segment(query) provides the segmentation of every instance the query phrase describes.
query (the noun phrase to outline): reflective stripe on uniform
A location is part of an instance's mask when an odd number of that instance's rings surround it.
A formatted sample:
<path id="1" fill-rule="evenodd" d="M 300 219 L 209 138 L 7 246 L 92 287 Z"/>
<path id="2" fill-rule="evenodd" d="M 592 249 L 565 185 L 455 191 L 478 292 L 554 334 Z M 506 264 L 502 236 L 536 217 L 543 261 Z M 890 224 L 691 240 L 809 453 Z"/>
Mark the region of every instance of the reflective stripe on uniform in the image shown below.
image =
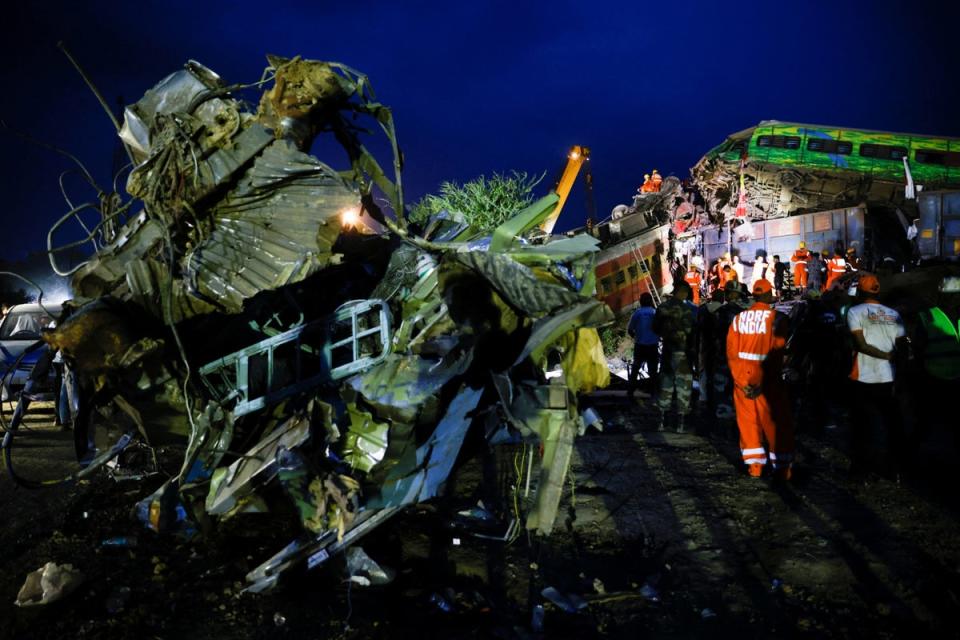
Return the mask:
<path id="1" fill-rule="evenodd" d="M 739 352 L 738 355 L 739 358 L 744 360 L 759 361 L 763 361 L 767 358 L 767 354 L 760 354 L 744 352 Z"/>
<path id="2" fill-rule="evenodd" d="M 761 465 L 767 463 L 767 457 L 761 458 L 744 458 L 744 464 L 756 464 Z"/>
<path id="3" fill-rule="evenodd" d="M 746 456 L 760 454 L 765 454 L 766 450 L 762 447 L 759 448 L 743 449 L 742 448 L 741 452 L 743 456 Z"/>

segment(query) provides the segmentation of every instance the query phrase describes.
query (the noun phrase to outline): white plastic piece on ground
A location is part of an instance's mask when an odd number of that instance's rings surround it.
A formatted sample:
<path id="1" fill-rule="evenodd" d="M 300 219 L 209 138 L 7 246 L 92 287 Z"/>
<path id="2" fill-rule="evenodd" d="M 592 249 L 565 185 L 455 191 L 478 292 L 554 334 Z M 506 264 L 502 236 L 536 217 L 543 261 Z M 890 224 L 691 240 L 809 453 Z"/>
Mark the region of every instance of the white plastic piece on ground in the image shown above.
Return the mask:
<path id="1" fill-rule="evenodd" d="M 361 547 L 350 547 L 346 553 L 346 569 L 349 576 L 349 580 L 360 586 L 378 586 L 391 583 L 395 576 L 395 572 L 387 568 L 382 567 L 367 555 Z"/>
<path id="2" fill-rule="evenodd" d="M 83 575 L 70 564 L 58 565 L 52 562 L 48 562 L 41 568 L 29 574 L 18 594 L 15 604 L 20 607 L 46 604 L 56 601 L 73 591 L 83 580 Z"/>

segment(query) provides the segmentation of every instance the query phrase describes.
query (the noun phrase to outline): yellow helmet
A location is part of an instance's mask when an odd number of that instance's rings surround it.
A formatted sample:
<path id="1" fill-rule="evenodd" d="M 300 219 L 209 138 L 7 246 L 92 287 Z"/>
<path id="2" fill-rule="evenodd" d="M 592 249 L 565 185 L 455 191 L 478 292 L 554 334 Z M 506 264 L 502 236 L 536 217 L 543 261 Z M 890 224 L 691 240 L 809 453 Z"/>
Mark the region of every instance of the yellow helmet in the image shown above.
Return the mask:
<path id="1" fill-rule="evenodd" d="M 805 241 L 800 241 L 799 243 L 799 247 L 802 248 L 806 248 L 806 244 Z"/>
<path id="2" fill-rule="evenodd" d="M 644 174 L 644 178 L 647 179 L 651 178 L 650 177 L 650 174 Z"/>
<path id="3" fill-rule="evenodd" d="M 658 170 L 657 169 L 653 169 L 652 172 L 656 174 L 657 172 L 658 174 Z"/>

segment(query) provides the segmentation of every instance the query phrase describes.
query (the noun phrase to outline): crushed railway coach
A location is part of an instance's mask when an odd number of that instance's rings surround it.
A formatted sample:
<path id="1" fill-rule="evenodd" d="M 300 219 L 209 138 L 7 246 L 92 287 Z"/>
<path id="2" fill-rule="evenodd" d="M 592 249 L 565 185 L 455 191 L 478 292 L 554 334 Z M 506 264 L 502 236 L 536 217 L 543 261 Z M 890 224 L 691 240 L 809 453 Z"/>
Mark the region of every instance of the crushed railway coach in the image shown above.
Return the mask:
<path id="1" fill-rule="evenodd" d="M 242 513 L 272 510 L 267 496 L 287 495 L 304 533 L 247 575 L 251 591 L 272 588 L 288 568 L 318 566 L 408 505 L 436 497 L 454 466 L 472 453 L 465 441 L 488 447 L 504 443 L 539 442 L 540 470 L 524 526 L 546 536 L 553 527 L 576 435 L 587 427 L 577 405 L 578 394 L 607 384 L 609 375 L 595 327 L 613 319 L 607 306 L 592 297 L 598 240 L 584 235 L 534 245 L 522 240 L 558 206 L 555 192 L 535 202 L 488 235 L 476 231 L 454 213 L 438 216 L 419 234 L 408 228 L 402 215 L 401 158 L 389 109 L 374 101 L 367 78 L 340 64 L 271 57 L 262 84 L 273 80 L 253 111 L 211 70 L 192 62 L 162 81 L 126 110 L 120 136 L 135 163 L 126 185 L 132 199 L 109 193 L 101 199 L 100 245 L 88 261 L 68 271 L 74 293 L 55 329 L 43 335 L 77 379 L 80 402 L 74 424 L 78 457 L 86 472 L 137 447 L 180 446 L 184 452 L 178 473 L 136 507 L 145 525 L 159 532 L 191 533 Z M 361 142 L 356 118 L 373 120 L 386 133 L 392 153 L 392 179 Z M 352 166 L 339 172 L 309 154 L 315 136 L 329 132 L 346 151 Z M 377 231 L 344 226 L 360 212 Z M 63 217 L 51 231 L 51 256 L 59 252 L 52 239 L 77 211 Z M 562 365 L 563 375 L 546 377 L 547 361 Z M 15 424 L 3 447 L 10 463 Z M 383 214 L 374 195 L 387 202 L 395 216 Z"/>

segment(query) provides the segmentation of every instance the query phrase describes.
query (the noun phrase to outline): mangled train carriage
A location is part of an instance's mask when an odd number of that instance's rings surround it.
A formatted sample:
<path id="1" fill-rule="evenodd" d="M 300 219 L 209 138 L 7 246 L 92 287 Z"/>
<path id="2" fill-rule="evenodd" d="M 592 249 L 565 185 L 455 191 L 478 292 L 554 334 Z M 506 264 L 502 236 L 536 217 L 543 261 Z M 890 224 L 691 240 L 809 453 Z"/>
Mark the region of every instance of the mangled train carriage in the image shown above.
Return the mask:
<path id="1" fill-rule="evenodd" d="M 408 505 L 434 498 L 471 441 L 485 447 L 504 442 L 537 441 L 542 445 L 535 491 L 522 524 L 545 535 L 553 526 L 574 439 L 585 427 L 576 396 L 609 379 L 594 327 L 611 319 L 610 310 L 592 297 L 596 241 L 586 235 L 538 245 L 521 240 L 557 206 L 557 194 L 546 195 L 490 233 L 479 233 L 451 211 L 415 233 L 404 221 L 399 152 L 390 110 L 374 101 L 367 78 L 340 64 L 273 57 L 260 86 L 269 84 L 254 109 L 238 98 L 242 87 L 227 85 L 211 71 L 194 61 L 162 81 L 126 110 L 120 136 L 132 160 L 126 198 L 114 193 L 101 198 L 98 248 L 88 261 L 68 271 L 75 295 L 62 322 L 46 338 L 74 374 L 80 399 L 75 424 L 78 458 L 88 471 L 137 449 L 171 445 L 183 452 L 177 473 L 137 506 L 142 521 L 153 530 L 184 533 L 242 513 L 268 511 L 279 487 L 299 517 L 303 534 L 248 575 L 252 590 L 269 589 L 290 566 L 317 566 Z M 390 177 L 362 143 L 361 120 L 383 129 L 393 153 Z M 309 153 L 319 134 L 332 136 L 345 150 L 351 166 L 339 172 Z M 51 232 L 51 256 L 58 254 L 52 238 L 78 212 L 72 211 Z M 561 376 L 545 377 L 547 362 L 560 365 Z"/>

